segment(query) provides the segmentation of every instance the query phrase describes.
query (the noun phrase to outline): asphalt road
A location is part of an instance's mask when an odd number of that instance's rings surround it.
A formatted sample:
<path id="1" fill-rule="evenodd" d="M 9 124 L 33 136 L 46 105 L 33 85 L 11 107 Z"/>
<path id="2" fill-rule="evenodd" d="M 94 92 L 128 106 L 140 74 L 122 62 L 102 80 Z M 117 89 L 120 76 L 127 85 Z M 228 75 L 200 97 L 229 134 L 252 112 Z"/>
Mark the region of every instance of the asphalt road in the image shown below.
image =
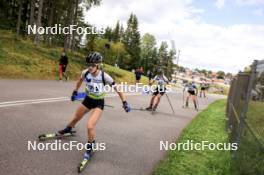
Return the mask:
<path id="1" fill-rule="evenodd" d="M 79 151 L 75 149 L 71 151 L 40 151 L 28 150 L 28 141 L 37 141 L 37 136 L 42 133 L 56 132 L 58 130 L 64 128 L 73 115 L 76 108 L 80 102 L 71 102 L 65 97 L 71 94 L 75 82 L 67 82 L 28 80 L 0 80 L 0 135 L 1 139 L 0 144 L 0 174 L 7 175 L 67 175 L 77 174 L 77 166 L 83 155 L 84 151 Z M 175 141 L 181 132 L 192 119 L 196 116 L 197 112 L 193 108 L 185 109 L 182 108 L 182 93 L 168 94 L 176 112 L 176 116 L 172 115 L 171 109 L 165 95 L 162 99 L 157 113 L 153 115 L 145 111 L 133 111 L 129 113 L 125 113 L 121 106 L 121 102 L 119 98 L 115 96 L 106 98 L 106 104 L 113 105 L 114 108 L 106 107 L 101 119 L 97 126 L 97 142 L 101 143 L 105 143 L 106 149 L 102 151 L 95 152 L 92 160 L 82 174 L 103 175 L 146 175 L 151 174 L 156 164 L 165 156 L 166 152 L 160 150 L 160 141 L 166 141 L 171 142 Z M 86 122 L 89 115 L 87 115 L 76 125 L 77 136 L 65 139 L 60 142 L 65 143 L 73 140 L 84 143 L 87 139 L 86 132 Z M 135 108 L 146 107 L 151 97 L 147 95 L 128 95 L 127 99 L 130 105 Z M 200 108 L 203 109 L 209 104 L 220 97 L 211 95 L 208 99 L 199 99 Z M 43 143 L 51 143 L 55 141 L 47 141 Z M 52 98 L 58 98 L 56 101 Z M 37 99 L 43 100 L 31 101 Z"/>

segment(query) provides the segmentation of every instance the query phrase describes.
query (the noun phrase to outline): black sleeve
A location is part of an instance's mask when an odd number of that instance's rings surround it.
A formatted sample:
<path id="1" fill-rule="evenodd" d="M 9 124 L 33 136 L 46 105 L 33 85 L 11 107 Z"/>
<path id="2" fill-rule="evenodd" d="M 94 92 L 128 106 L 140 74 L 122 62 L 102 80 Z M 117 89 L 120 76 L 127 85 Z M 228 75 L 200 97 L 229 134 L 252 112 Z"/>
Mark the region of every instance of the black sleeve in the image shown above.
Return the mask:
<path id="1" fill-rule="evenodd" d="M 69 57 L 65 56 L 65 65 L 69 64 L 68 63 L 68 58 Z"/>
<path id="2" fill-rule="evenodd" d="M 61 56 L 60 63 L 60 64 L 65 65 L 69 64 L 68 63 L 68 57 L 66 56 Z"/>

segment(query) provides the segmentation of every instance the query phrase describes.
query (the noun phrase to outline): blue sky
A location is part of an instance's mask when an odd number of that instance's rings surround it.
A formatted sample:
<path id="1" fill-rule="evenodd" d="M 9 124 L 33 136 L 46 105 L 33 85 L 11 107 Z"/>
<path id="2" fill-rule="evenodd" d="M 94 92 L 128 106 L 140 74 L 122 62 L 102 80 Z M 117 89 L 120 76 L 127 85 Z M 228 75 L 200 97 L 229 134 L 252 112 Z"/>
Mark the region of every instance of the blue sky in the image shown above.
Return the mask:
<path id="1" fill-rule="evenodd" d="M 254 59 L 264 59 L 263 49 L 264 45 L 264 0 L 186 0 L 102 0 L 102 4 L 98 7 L 92 7 L 86 14 L 86 21 L 99 27 L 114 26 L 118 20 L 125 26 L 130 13 L 133 12 L 138 17 L 139 23 L 139 29 L 142 35 L 149 33 L 155 35 L 158 44 L 166 40 L 169 45 L 171 40 L 175 40 L 176 49 L 181 51 L 179 65 L 191 68 L 209 69 L 215 71 L 222 70 L 229 72 L 236 73 L 252 63 Z"/>
<path id="2" fill-rule="evenodd" d="M 203 9 L 205 11 L 199 16 L 201 16 L 201 20 L 207 23 L 225 26 L 229 26 L 235 24 L 264 24 L 264 5 L 255 4 L 249 5 L 239 5 L 234 2 L 227 1 L 222 8 L 217 8 L 214 1 L 202 0 L 193 0 L 193 4 L 195 7 Z M 259 14 L 255 14 L 259 12 Z"/>

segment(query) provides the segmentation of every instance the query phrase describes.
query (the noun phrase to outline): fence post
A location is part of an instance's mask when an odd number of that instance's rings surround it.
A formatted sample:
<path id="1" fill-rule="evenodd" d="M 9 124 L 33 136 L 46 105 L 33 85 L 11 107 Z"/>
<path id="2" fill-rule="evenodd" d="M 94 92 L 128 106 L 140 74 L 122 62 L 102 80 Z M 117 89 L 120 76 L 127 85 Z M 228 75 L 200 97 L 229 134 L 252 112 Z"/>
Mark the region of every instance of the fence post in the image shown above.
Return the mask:
<path id="1" fill-rule="evenodd" d="M 244 104 L 243 103 L 243 108 L 240 115 L 240 123 L 238 127 L 238 131 L 237 142 L 238 146 L 239 146 L 241 138 L 242 135 L 244 130 L 245 124 L 246 121 L 245 121 L 247 110 L 248 112 L 248 107 L 251 96 L 251 92 L 253 87 L 253 83 L 256 77 L 256 73 L 257 61 L 255 60 L 251 67 L 251 70 L 249 78 L 248 85 L 246 89 L 246 96 Z"/>

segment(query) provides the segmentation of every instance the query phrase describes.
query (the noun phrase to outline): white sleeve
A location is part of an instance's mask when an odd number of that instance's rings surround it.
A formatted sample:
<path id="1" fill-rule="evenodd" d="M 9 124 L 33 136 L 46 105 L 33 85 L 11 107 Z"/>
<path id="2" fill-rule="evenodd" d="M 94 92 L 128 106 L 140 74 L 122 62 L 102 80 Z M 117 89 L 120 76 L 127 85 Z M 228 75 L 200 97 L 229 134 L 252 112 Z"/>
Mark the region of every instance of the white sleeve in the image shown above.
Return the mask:
<path id="1" fill-rule="evenodd" d="M 164 75 L 163 76 L 165 82 L 169 82 L 167 77 Z"/>
<path id="2" fill-rule="evenodd" d="M 82 71 L 81 76 L 82 79 L 85 79 L 85 74 L 87 73 L 88 69 L 86 69 Z"/>
<path id="3" fill-rule="evenodd" d="M 109 85 L 113 85 L 114 83 L 114 81 L 112 77 L 108 74 L 104 72 L 104 75 L 105 83 Z"/>
<path id="4" fill-rule="evenodd" d="M 151 80 L 155 80 L 156 82 L 157 78 L 157 75 Z"/>

